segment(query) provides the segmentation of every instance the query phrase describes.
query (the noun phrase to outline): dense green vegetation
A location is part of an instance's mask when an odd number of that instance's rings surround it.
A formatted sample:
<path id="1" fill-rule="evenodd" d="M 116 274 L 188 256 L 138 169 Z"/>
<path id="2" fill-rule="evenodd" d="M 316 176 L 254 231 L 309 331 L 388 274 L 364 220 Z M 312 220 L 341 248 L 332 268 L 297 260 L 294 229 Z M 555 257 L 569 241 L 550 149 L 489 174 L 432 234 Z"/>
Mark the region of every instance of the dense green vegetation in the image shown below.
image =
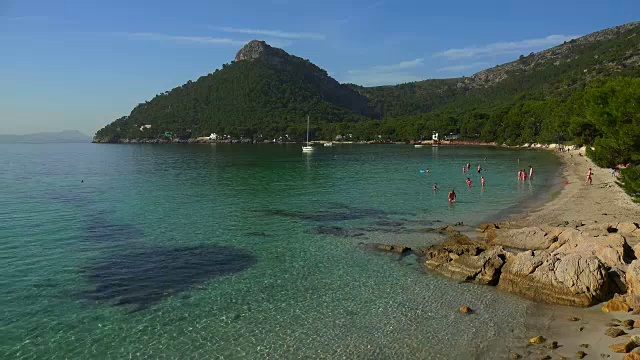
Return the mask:
<path id="1" fill-rule="evenodd" d="M 122 117 L 97 132 L 96 139 L 103 141 L 118 141 L 125 138 L 133 139 L 156 138 L 168 131 L 183 139 L 218 133 L 260 141 L 281 138 L 302 142 L 305 135 L 305 119 L 308 114 L 312 120 L 311 139 L 333 139 L 340 134 L 350 140 L 409 141 L 430 138 L 432 132 L 459 134 L 465 140 L 505 143 L 511 145 L 529 143 L 571 143 L 596 147 L 588 153 L 599 166 L 613 167 L 619 164 L 640 164 L 640 79 L 640 27 L 637 23 L 605 30 L 536 54 L 522 55 L 519 60 L 492 68 L 467 78 L 429 80 L 392 86 L 366 87 L 351 84 L 341 85 L 312 63 L 274 48 L 267 49 L 265 57 L 233 62 L 206 76 L 162 94 L 134 108 L 129 116 Z M 640 193 L 640 169 L 632 167 L 623 171 L 623 185 L 629 193 Z M 151 125 L 150 129 L 139 130 L 141 125 Z"/>

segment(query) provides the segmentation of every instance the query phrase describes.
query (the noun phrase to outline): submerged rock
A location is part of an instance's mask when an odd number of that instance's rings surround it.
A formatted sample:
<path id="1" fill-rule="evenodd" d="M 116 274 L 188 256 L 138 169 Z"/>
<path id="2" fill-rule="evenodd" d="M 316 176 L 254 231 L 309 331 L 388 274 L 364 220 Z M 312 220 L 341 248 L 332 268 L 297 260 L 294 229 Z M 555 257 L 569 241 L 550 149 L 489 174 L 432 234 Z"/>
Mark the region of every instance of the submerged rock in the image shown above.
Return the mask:
<path id="1" fill-rule="evenodd" d="M 588 354 L 583 351 L 578 351 L 576 354 L 576 358 L 579 359 L 585 358 L 584 357 Z"/>
<path id="2" fill-rule="evenodd" d="M 403 254 L 410 251 L 412 249 L 406 246 L 396 245 L 378 245 L 377 244 L 376 249 L 389 252 L 394 252 L 399 254 Z"/>

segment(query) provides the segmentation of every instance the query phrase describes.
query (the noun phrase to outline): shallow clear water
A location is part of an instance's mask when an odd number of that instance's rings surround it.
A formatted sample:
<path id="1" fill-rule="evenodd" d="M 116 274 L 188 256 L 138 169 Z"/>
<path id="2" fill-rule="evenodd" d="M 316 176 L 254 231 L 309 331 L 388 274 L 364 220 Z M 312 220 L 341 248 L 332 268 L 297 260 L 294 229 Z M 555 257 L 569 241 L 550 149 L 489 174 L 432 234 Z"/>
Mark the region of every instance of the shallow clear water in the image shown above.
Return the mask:
<path id="1" fill-rule="evenodd" d="M 0 145 L 0 358 L 267 358 L 299 357 L 338 358 L 451 358 L 488 357 L 493 343 L 516 336 L 523 327 L 527 301 L 489 287 L 463 284 L 422 271 L 415 257 L 398 258 L 369 250 L 368 244 L 382 241 L 416 245 L 436 242 L 440 236 L 429 229 L 460 221 L 472 225 L 527 202 L 540 201 L 557 181 L 558 160 L 551 153 L 487 148 L 416 148 L 399 145 L 372 146 L 346 145 L 318 149 L 312 154 L 302 154 L 299 145 L 203 145 L 199 146 L 145 145 L 44 144 L 40 145 Z M 523 184 L 516 181 L 517 168 L 530 165 L 537 169 L 534 182 Z M 468 190 L 461 167 L 470 161 L 473 186 Z M 458 314 L 455 309 L 464 304 L 478 310 L 471 317 Z M 458 202 L 450 207 L 445 198 L 451 187 L 458 193 Z M 482 191 L 475 165 L 481 165 L 488 184 Z M 443 189 L 434 194 L 433 182 Z M 430 175 L 418 172 L 429 167 Z"/>

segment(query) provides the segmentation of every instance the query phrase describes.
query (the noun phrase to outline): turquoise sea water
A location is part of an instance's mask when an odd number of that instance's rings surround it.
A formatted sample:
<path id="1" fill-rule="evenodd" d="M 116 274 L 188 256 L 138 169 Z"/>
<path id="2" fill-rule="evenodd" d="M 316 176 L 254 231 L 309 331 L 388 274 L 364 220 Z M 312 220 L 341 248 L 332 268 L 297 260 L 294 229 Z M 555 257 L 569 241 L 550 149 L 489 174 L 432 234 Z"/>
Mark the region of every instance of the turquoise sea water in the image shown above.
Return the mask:
<path id="1" fill-rule="evenodd" d="M 441 236 L 428 229 L 460 221 L 472 225 L 543 198 L 557 181 L 558 160 L 549 152 L 482 148 L 416 148 L 400 145 L 341 145 L 302 155 L 300 145 L 156 145 L 41 144 L 0 146 L 0 358 L 367 358 L 491 358 L 497 344 L 519 335 L 529 301 L 487 287 L 461 283 L 422 271 L 412 255 L 403 259 L 369 250 L 370 244 L 382 241 L 416 245 L 437 242 Z M 516 179 L 517 168 L 533 165 L 537 174 L 533 182 L 519 183 Z M 468 190 L 461 168 L 471 162 L 473 186 Z M 468 305 L 478 311 L 469 317 L 455 312 L 460 305 Z M 450 207 L 445 198 L 451 187 L 458 193 L 458 202 Z M 475 165 L 480 164 L 488 185 L 482 191 Z M 434 182 L 442 189 L 435 194 L 431 189 Z M 418 172 L 429 167 L 430 175 Z"/>

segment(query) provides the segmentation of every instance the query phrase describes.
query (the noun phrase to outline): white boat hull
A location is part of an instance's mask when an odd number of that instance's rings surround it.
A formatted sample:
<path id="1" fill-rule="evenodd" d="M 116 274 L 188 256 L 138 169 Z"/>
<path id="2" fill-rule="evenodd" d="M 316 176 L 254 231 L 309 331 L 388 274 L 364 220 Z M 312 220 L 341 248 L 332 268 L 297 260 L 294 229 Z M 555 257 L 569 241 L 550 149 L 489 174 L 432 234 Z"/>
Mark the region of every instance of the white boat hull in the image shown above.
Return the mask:
<path id="1" fill-rule="evenodd" d="M 302 149 L 303 152 L 311 152 L 313 151 L 313 147 L 311 146 L 303 146 Z"/>

